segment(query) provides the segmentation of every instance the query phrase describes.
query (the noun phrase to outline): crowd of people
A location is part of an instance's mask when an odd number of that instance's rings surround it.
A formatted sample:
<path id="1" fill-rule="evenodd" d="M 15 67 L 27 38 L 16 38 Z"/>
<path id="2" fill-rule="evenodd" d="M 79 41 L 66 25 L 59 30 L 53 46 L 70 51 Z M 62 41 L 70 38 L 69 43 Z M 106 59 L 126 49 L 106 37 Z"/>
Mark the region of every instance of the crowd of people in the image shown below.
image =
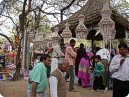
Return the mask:
<path id="1" fill-rule="evenodd" d="M 66 85 L 67 79 L 70 79 L 68 90 L 70 92 L 74 92 L 78 91 L 74 89 L 74 82 L 75 76 L 78 77 L 78 85 L 83 87 L 84 88 L 88 87 L 93 86 L 93 88 L 90 92 L 94 92 L 98 89 L 104 90 L 104 94 L 111 86 L 113 89 L 113 97 L 124 97 L 128 95 L 129 91 L 129 49 L 126 43 L 120 43 L 118 47 L 119 49 L 119 54 L 116 54 L 114 49 L 109 50 L 107 46 L 104 46 L 107 48 L 102 48 L 96 47 L 95 51 L 88 51 L 84 48 L 84 44 L 82 42 L 77 50 L 74 47 L 76 43 L 75 39 L 71 39 L 69 44 L 64 48 L 64 41 L 63 39 L 58 43 L 54 44 L 53 49 L 52 55 L 51 57 L 47 54 L 43 54 L 40 58 L 40 62 L 37 63 L 32 70 L 29 77 L 28 82 L 29 83 L 27 93 L 27 97 L 47 97 L 47 95 L 45 91 L 49 86 L 49 89 L 51 97 L 66 97 L 66 92 L 67 88 Z M 51 65 L 51 70 L 49 78 L 48 78 L 46 73 L 47 71 L 46 66 L 48 66 Z M 109 85 L 109 77 L 113 83 L 113 85 Z M 92 71 L 94 75 L 92 79 L 90 74 Z M 89 81 L 94 78 L 93 84 Z"/>

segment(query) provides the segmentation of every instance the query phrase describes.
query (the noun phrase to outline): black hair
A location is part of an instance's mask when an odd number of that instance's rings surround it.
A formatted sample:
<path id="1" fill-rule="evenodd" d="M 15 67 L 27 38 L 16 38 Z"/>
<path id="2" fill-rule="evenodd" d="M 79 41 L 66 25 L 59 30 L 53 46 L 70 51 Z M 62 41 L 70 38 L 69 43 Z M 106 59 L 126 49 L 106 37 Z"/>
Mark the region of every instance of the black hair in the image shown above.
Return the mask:
<path id="1" fill-rule="evenodd" d="M 29 70 L 32 70 L 33 69 L 32 65 L 29 65 Z"/>
<path id="2" fill-rule="evenodd" d="M 84 44 L 82 42 L 80 45 L 80 49 L 83 49 L 84 48 Z"/>
<path id="3" fill-rule="evenodd" d="M 73 39 L 70 40 L 70 45 L 71 43 L 75 43 L 77 42 Z"/>
<path id="4" fill-rule="evenodd" d="M 82 56 L 84 54 L 84 50 L 83 47 L 84 49 L 84 44 L 82 43 L 81 42 L 80 46 L 79 50 L 80 49 L 79 51 L 81 52 L 78 53 L 82 53 Z M 85 53 L 85 55 L 86 55 L 86 54 Z"/>
<path id="5" fill-rule="evenodd" d="M 51 58 L 50 55 L 46 54 L 42 54 L 40 58 L 40 62 L 44 62 L 42 61 L 48 59 L 46 58 Z"/>
<path id="6" fill-rule="evenodd" d="M 96 47 L 95 52 L 99 51 L 101 48 L 100 47 Z"/>
<path id="7" fill-rule="evenodd" d="M 63 42 L 64 42 L 64 39 L 62 37 L 60 41 Z"/>
<path id="8" fill-rule="evenodd" d="M 111 53 L 111 58 L 115 57 L 113 56 L 115 55 Z"/>
<path id="9" fill-rule="evenodd" d="M 64 40 L 62 37 L 60 40 L 58 40 L 59 45 L 60 43 L 65 41 Z"/>
<path id="10" fill-rule="evenodd" d="M 120 43 L 118 46 L 118 48 L 123 48 L 121 47 L 125 48 L 128 48 L 127 44 L 123 42 L 124 43 Z"/>
<path id="11" fill-rule="evenodd" d="M 96 59 L 101 60 L 101 56 L 100 55 L 96 55 L 95 58 L 98 58 Z"/>

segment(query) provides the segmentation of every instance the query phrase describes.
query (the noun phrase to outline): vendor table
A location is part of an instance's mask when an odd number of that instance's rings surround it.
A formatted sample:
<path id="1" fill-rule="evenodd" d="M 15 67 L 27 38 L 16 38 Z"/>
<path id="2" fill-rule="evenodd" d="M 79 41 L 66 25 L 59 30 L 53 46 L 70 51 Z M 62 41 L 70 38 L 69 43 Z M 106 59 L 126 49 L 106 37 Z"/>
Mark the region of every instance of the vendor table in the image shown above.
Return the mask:
<path id="1" fill-rule="evenodd" d="M 8 78 L 9 73 L 7 72 L 0 72 L 0 74 L 4 75 L 3 76 L 3 80 L 7 80 Z"/>

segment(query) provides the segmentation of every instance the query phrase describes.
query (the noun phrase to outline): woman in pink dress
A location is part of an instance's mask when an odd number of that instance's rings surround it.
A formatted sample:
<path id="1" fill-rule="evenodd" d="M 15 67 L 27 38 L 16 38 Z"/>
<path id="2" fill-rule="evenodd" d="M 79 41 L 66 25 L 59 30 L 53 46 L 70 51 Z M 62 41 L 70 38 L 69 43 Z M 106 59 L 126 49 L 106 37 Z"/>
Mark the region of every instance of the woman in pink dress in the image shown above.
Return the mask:
<path id="1" fill-rule="evenodd" d="M 78 74 L 79 64 L 83 56 L 84 53 L 86 56 L 86 51 L 84 47 L 84 44 L 82 43 L 81 42 L 80 47 L 77 51 L 77 54 L 75 62 L 75 74 L 78 78 Z M 78 82 L 78 86 L 81 86 L 81 79 L 79 77 Z"/>
<path id="2" fill-rule="evenodd" d="M 82 79 L 81 80 L 82 86 L 85 88 L 89 86 L 90 86 L 90 70 L 89 72 L 90 68 L 90 59 L 95 55 L 91 52 L 87 53 L 85 56 L 83 53 L 83 56 L 79 64 L 78 78 Z"/>

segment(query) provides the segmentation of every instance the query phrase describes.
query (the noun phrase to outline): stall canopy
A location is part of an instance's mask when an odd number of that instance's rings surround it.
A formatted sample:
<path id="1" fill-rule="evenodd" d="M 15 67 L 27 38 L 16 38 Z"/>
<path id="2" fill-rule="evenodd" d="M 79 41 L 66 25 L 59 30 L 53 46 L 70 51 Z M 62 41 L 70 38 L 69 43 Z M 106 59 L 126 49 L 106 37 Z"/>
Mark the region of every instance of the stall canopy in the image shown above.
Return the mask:
<path id="1" fill-rule="evenodd" d="M 102 36 L 99 34 L 96 36 L 95 37 L 96 31 L 97 30 L 92 30 L 92 28 L 96 27 L 100 21 L 101 19 L 102 18 L 100 13 L 103 7 L 103 0 L 89 0 L 81 9 L 74 14 L 67 20 L 62 21 L 62 22 L 58 24 L 53 27 L 52 26 L 52 31 L 54 31 L 54 28 L 57 27 L 59 28 L 59 33 L 62 33 L 65 28 L 65 24 L 68 20 L 69 25 L 70 23 L 70 29 L 72 33 L 72 36 L 75 37 L 76 37 L 75 32 L 75 30 L 78 24 L 79 24 L 78 17 L 81 14 L 85 15 L 85 21 L 84 23 L 88 29 L 91 29 L 88 35 L 87 39 L 102 40 Z M 125 38 L 125 29 L 128 30 L 129 30 L 129 21 L 121 15 L 113 8 L 110 5 L 110 9 L 111 9 L 113 13 L 111 17 L 115 23 L 116 34 L 115 39 L 118 39 Z"/>

